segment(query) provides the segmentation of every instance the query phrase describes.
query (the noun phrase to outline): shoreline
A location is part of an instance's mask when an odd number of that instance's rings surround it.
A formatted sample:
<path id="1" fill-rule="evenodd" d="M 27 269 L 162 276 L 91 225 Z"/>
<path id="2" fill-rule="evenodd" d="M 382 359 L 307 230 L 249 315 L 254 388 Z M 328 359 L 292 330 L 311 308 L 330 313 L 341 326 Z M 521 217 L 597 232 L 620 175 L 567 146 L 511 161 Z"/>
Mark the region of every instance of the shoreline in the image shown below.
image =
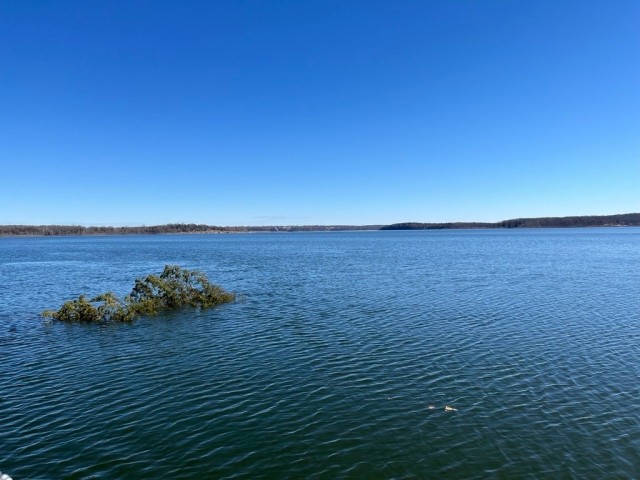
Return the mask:
<path id="1" fill-rule="evenodd" d="M 179 223 L 151 226 L 107 227 L 71 225 L 0 225 L 0 238 L 19 237 L 98 236 L 139 235 L 166 235 L 170 234 L 187 235 L 210 235 L 252 233 L 287 233 L 312 232 L 369 231 L 422 230 L 496 230 L 522 228 L 530 229 L 541 228 L 607 228 L 640 227 L 640 212 L 612 215 L 590 216 L 550 217 L 520 218 L 497 222 L 457 222 L 435 223 L 406 222 L 387 225 L 292 225 L 270 226 L 217 226 L 201 224 L 187 224 Z"/>

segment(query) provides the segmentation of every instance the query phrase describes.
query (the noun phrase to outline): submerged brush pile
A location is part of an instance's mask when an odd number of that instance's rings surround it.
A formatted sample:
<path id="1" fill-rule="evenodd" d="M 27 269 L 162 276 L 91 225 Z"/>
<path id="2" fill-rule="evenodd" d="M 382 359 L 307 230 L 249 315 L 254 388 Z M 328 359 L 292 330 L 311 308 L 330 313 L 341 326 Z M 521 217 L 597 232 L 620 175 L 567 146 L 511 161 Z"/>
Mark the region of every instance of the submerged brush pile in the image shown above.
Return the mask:
<path id="1" fill-rule="evenodd" d="M 76 323 L 95 323 L 128 322 L 139 316 L 155 315 L 162 311 L 178 309 L 185 307 L 208 308 L 233 301 L 236 295 L 226 291 L 218 285 L 211 284 L 204 273 L 167 265 L 160 275 L 150 275 L 142 279 L 137 279 L 131 293 L 122 300 L 110 292 L 89 299 L 83 294 L 76 300 L 65 302 L 59 310 L 47 310 L 41 314 L 45 317 L 60 321 Z"/>

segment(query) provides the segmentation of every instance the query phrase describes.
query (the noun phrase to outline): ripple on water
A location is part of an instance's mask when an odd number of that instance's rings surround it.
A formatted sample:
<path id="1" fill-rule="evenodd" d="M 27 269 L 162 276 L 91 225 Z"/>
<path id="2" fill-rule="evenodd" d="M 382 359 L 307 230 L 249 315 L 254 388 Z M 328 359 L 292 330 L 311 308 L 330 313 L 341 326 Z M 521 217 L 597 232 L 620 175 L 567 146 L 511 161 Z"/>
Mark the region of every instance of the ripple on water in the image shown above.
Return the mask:
<path id="1" fill-rule="evenodd" d="M 633 478 L 640 469 L 640 424 L 639 275 L 627 266 L 640 259 L 639 232 L 632 235 L 584 230 L 582 234 L 547 231 L 516 233 L 432 232 L 220 237 L 131 240 L 121 239 L 31 240 L 12 244 L 21 249 L 20 261 L 6 262 L 12 247 L 0 243 L 0 272 L 3 276 L 0 322 L 0 468 L 18 478 L 162 477 L 263 478 L 542 478 Z M 216 310 L 179 312 L 125 326 L 103 327 L 41 325 L 36 312 L 64 299 L 67 291 L 101 283 L 92 277 L 99 270 L 113 272 L 111 290 L 126 290 L 131 279 L 176 258 L 204 269 L 230 289 L 241 290 L 243 300 Z M 43 296 L 22 296 L 19 289 L 41 277 Z M 70 262 L 56 269 L 57 283 L 48 262 Z"/>

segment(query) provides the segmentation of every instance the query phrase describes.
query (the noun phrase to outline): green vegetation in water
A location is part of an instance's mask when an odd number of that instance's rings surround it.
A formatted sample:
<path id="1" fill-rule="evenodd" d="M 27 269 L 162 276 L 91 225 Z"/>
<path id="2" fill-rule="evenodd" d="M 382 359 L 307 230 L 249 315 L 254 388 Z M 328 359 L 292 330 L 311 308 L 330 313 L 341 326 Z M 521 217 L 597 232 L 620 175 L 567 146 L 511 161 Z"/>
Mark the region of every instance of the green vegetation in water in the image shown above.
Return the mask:
<path id="1" fill-rule="evenodd" d="M 209 308 L 235 300 L 235 294 L 226 291 L 218 285 L 211 284 L 204 273 L 167 265 L 160 275 L 150 275 L 142 279 L 137 279 L 131 293 L 122 300 L 110 292 L 89 299 L 83 294 L 77 300 L 66 301 L 59 310 L 47 310 L 41 315 L 55 320 L 74 323 L 94 323 L 131 322 L 135 317 L 155 315 L 163 311 L 186 307 Z"/>

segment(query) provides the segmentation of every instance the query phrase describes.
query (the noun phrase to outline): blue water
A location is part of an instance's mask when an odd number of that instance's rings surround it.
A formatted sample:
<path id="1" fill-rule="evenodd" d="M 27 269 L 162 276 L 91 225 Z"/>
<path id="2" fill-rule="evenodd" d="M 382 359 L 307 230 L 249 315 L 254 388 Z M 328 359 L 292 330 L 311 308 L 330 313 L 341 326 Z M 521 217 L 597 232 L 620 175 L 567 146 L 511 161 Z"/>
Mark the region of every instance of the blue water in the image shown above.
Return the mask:
<path id="1" fill-rule="evenodd" d="M 264 234 L 38 238 L 0 238 L 0 470 L 16 479 L 145 478 L 297 478 L 322 479 L 347 478 L 638 478 L 640 474 L 640 228 Z M 132 325 L 98 326 L 45 323 L 38 314 L 80 294 L 128 293 L 135 278 L 159 272 L 166 263 L 205 271 L 212 281 L 240 294 L 237 302 L 211 310 L 186 310 L 138 320 Z M 458 409 L 447 413 L 445 404 Z"/>

